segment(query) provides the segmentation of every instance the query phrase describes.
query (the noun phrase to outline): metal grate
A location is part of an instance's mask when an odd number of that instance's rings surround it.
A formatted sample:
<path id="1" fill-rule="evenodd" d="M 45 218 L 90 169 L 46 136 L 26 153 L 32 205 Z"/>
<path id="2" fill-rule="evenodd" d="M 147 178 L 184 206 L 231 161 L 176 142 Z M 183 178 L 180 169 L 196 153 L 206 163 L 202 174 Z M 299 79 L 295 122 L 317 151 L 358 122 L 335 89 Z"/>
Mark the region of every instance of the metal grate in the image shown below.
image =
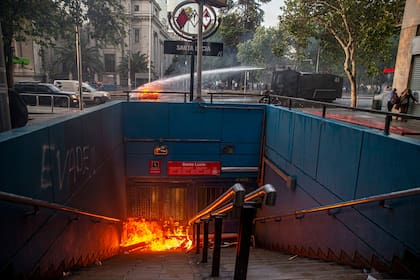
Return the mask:
<path id="1" fill-rule="evenodd" d="M 163 221 L 174 221 L 182 223 L 186 222 L 200 210 L 204 208 L 228 189 L 229 184 L 217 184 L 201 183 L 193 184 L 147 183 L 134 182 L 128 185 L 127 190 L 127 203 L 128 207 L 127 211 L 128 217 L 140 217 L 148 220 Z M 236 215 L 234 210 L 233 213 L 229 213 L 225 222 L 226 227 L 229 227 L 228 224 L 231 217 Z"/>

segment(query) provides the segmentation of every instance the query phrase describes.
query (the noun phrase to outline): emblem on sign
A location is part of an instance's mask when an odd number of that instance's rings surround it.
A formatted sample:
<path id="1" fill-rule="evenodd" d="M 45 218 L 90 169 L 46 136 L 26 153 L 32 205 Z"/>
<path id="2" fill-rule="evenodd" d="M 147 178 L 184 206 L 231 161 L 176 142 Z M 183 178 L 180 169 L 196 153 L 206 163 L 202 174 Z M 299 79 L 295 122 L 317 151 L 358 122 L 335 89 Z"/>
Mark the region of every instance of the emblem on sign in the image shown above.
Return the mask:
<path id="1" fill-rule="evenodd" d="M 199 18 L 198 13 L 199 6 L 195 0 L 189 0 L 182 2 L 176 6 L 173 12 L 168 14 L 168 20 L 172 29 L 173 29 L 176 34 L 185 39 L 189 40 L 193 40 L 197 39 L 199 22 Z M 217 19 L 216 13 L 213 7 L 209 5 L 205 4 L 203 10 L 202 26 L 203 36 L 204 39 L 209 37 L 215 33 L 219 27 L 220 23 Z"/>

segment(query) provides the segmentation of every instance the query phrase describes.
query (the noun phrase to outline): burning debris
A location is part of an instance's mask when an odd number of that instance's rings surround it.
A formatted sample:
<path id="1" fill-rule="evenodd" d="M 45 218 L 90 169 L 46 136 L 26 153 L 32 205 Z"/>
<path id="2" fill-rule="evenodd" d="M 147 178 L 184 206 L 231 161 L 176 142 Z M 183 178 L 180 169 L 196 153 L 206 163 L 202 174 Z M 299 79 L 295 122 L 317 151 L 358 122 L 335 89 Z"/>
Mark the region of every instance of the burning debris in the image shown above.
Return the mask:
<path id="1" fill-rule="evenodd" d="M 187 250 L 192 246 L 192 242 L 188 236 L 186 227 L 179 225 L 179 223 L 171 220 L 160 223 L 156 221 L 148 221 L 143 218 L 128 218 L 126 222 L 123 225 L 123 236 L 121 246 L 126 252 L 130 252 L 138 250 L 164 251 L 168 250 L 183 249 Z"/>

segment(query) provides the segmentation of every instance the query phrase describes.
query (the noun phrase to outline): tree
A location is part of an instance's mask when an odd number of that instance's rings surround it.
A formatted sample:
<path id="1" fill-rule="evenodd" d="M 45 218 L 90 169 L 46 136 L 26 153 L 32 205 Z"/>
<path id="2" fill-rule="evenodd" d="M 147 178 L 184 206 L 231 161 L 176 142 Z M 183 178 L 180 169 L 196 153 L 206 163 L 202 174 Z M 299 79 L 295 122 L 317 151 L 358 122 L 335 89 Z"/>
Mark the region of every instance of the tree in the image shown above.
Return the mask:
<path id="1" fill-rule="evenodd" d="M 135 73 L 148 72 L 148 56 L 139 52 L 135 52 L 137 53 L 132 53 L 131 56 L 128 55 L 124 57 L 118 67 L 118 70 L 120 74 L 122 79 L 126 80 L 129 67 L 129 61 L 130 63 L 130 77 L 131 81 L 135 81 Z M 154 67 L 155 66 L 151 65 L 152 71 L 153 72 Z"/>
<path id="2" fill-rule="evenodd" d="M 93 27 L 89 35 L 101 44 L 111 43 L 116 44 L 121 41 L 124 35 L 124 25 L 125 21 L 124 10 L 120 0 L 104 0 L 100 1 L 92 0 L 64 0 L 60 1 L 52 0 L 39 0 L 35 1 L 29 0 L 0 0 L 0 21 L 2 28 L 4 47 L 4 54 L 6 58 L 6 65 L 7 79 L 9 87 L 13 86 L 14 82 L 13 75 L 13 65 L 12 61 L 13 55 L 13 41 L 25 41 L 26 38 L 30 38 L 41 44 L 48 45 L 53 45 L 56 39 L 63 38 L 73 38 L 74 34 L 75 24 L 89 23 Z"/>
<path id="3" fill-rule="evenodd" d="M 359 62 L 370 68 L 375 68 L 375 59 L 379 57 L 388 57 L 391 44 L 390 38 L 397 32 L 396 26 L 401 16 L 401 9 L 403 0 L 379 0 L 375 1 L 369 0 L 286 0 L 283 14 L 280 18 L 281 24 L 286 27 L 290 33 L 295 38 L 297 45 L 304 46 L 309 37 L 315 37 L 319 34 L 327 34 L 333 37 L 335 41 L 340 47 L 344 54 L 343 68 L 348 78 L 351 89 L 351 106 L 355 107 L 357 103 L 356 81 L 357 73 L 357 65 Z"/>
<path id="4" fill-rule="evenodd" d="M 285 43 L 280 32 L 279 32 L 273 28 L 258 27 L 252 39 L 242 43 L 238 44 L 238 61 L 242 63 L 242 64 L 260 66 L 264 67 L 269 66 L 275 66 L 280 60 L 284 53 L 286 48 Z"/>
<path id="5" fill-rule="evenodd" d="M 87 80 L 92 81 L 94 73 L 100 74 L 104 71 L 104 67 L 99 50 L 97 46 L 88 46 L 88 34 L 82 33 L 80 40 L 81 58 L 83 69 L 82 68 L 83 76 L 83 80 Z M 72 73 L 73 77 L 77 77 L 77 66 L 75 58 L 76 58 L 76 48 L 74 42 L 68 41 L 66 46 L 62 47 L 56 48 L 57 56 L 57 60 L 53 63 L 56 65 L 60 63 L 66 65 L 67 70 Z"/>
<path id="6" fill-rule="evenodd" d="M 257 27 L 261 25 L 264 13 L 260 7 L 261 3 L 266 3 L 272 0 L 262 0 L 258 1 L 254 0 L 230 0 L 227 7 L 221 10 L 221 18 L 222 20 L 220 28 L 220 33 L 223 37 L 225 43 L 229 46 L 235 46 L 239 43 L 247 40 L 251 38 Z"/>

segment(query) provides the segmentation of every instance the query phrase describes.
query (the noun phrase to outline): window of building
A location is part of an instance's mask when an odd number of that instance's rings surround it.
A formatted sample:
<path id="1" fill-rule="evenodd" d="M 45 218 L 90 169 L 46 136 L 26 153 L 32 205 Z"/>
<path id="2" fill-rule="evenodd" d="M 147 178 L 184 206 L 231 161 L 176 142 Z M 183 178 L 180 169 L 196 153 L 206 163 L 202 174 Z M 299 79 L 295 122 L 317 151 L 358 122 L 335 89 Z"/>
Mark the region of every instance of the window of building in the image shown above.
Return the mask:
<path id="1" fill-rule="evenodd" d="M 135 12 L 139 12 L 140 8 L 139 9 L 139 5 L 134 5 L 134 10 Z"/>
<path id="2" fill-rule="evenodd" d="M 105 65 L 105 72 L 115 72 L 115 54 L 106 54 L 104 55 Z"/>
<path id="3" fill-rule="evenodd" d="M 420 36 L 420 25 L 417 25 L 416 36 Z"/>
<path id="4" fill-rule="evenodd" d="M 139 29 L 134 29 L 134 39 L 135 43 L 138 43 L 139 41 L 139 37 L 140 33 Z"/>

